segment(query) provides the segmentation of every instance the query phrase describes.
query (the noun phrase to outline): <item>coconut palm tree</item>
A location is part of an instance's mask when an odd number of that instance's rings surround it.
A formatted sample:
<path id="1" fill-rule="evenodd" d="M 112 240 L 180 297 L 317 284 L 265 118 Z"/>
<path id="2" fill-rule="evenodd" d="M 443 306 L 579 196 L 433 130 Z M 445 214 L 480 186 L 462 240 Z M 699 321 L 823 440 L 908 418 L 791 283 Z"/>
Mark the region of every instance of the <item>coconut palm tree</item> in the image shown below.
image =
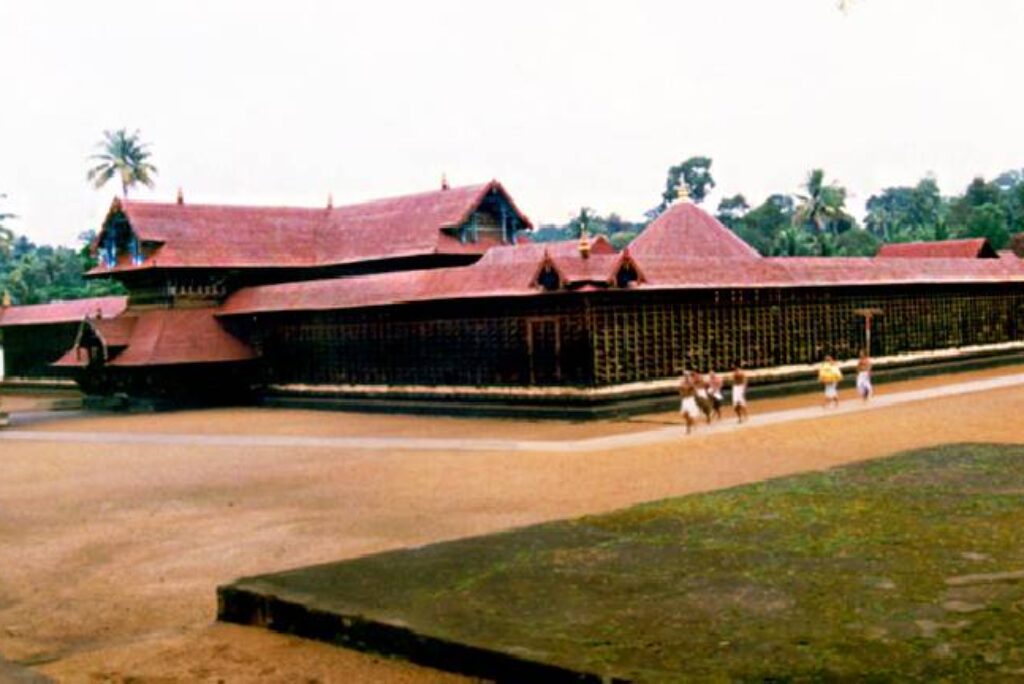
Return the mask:
<path id="1" fill-rule="evenodd" d="M 14 232 L 2 224 L 8 219 L 16 218 L 15 214 L 0 211 L 0 254 L 5 255 L 9 254 L 14 240 Z M 6 194 L 0 193 L 0 199 L 6 199 Z"/>
<path id="2" fill-rule="evenodd" d="M 100 153 L 91 156 L 90 159 L 101 162 L 88 171 L 87 178 L 96 188 L 100 188 L 116 175 L 121 182 L 123 196 L 127 197 L 129 188 L 141 183 L 149 187 L 153 186 L 152 176 L 157 173 L 157 168 L 148 162 L 150 156 L 148 145 L 139 141 L 139 131 L 130 134 L 124 128 L 114 131 L 103 131 L 104 138 L 97 146 L 101 149 Z"/>
<path id="3" fill-rule="evenodd" d="M 794 216 L 795 225 L 802 226 L 813 225 L 817 234 L 823 233 L 829 225 L 833 224 L 834 219 L 838 219 L 844 215 L 843 209 L 846 193 L 845 189 L 829 184 L 824 184 L 824 173 L 822 169 L 814 169 L 809 173 L 808 178 L 804 186 L 807 194 L 796 194 L 800 201 Z"/>

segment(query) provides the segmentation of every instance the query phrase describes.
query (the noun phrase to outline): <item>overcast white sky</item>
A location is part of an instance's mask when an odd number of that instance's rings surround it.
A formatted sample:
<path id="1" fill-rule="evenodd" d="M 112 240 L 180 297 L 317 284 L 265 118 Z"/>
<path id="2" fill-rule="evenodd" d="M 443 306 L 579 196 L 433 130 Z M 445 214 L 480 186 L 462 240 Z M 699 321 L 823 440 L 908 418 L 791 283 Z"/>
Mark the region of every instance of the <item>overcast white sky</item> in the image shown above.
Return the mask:
<path id="1" fill-rule="evenodd" d="M 445 171 L 454 185 L 499 178 L 534 221 L 564 221 L 582 205 L 635 218 L 657 203 L 667 167 L 697 153 L 711 156 L 719 190 L 706 204 L 712 210 L 722 194 L 744 193 L 753 204 L 773 192 L 792 192 L 815 165 L 848 187 L 858 205 L 884 185 L 910 184 L 932 171 L 946 193 L 959 192 L 972 177 L 1024 166 L 1023 95 L 1019 77 L 1024 1 L 1007 0 L 856 0 L 848 13 L 838 11 L 835 0 L 691 0 L 617 2 L 530 0 L 503 3 L 443 0 L 421 2 L 205 1 L 0 1 L 0 192 L 9 195 L 0 208 L 20 215 L 10 226 L 38 242 L 73 244 L 78 232 L 97 226 L 117 188 L 92 189 L 84 179 L 88 159 L 104 129 L 140 129 L 159 169 L 155 190 L 140 189 L 134 196 L 171 201 L 181 185 L 187 201 L 321 206 L 332 191 L 336 204 L 431 189 Z"/>

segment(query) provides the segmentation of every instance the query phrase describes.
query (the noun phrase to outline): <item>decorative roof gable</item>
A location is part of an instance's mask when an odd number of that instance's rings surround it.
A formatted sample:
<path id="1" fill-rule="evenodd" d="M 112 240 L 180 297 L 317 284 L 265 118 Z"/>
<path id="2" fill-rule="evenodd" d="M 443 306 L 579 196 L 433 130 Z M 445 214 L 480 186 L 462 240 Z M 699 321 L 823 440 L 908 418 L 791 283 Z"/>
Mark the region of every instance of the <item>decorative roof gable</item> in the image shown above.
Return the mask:
<path id="1" fill-rule="evenodd" d="M 115 200 L 92 249 L 108 244 L 109 233 L 123 221 L 140 244 L 141 259 L 128 259 L 116 255 L 90 274 L 145 268 L 233 268 L 318 267 L 394 258 L 438 254 L 479 254 L 491 246 L 514 240 L 516 231 L 533 228 L 528 218 L 520 212 L 501 184 L 493 181 L 479 185 L 446 189 L 338 207 L 312 208 L 260 207 L 159 203 Z M 467 240 L 466 230 L 474 230 L 473 240 Z"/>
<path id="2" fill-rule="evenodd" d="M 704 258 L 755 259 L 761 258 L 758 252 L 716 219 L 692 203 L 681 201 L 672 205 L 648 226 L 630 245 L 631 254 L 639 260 L 649 256 L 664 259 Z"/>

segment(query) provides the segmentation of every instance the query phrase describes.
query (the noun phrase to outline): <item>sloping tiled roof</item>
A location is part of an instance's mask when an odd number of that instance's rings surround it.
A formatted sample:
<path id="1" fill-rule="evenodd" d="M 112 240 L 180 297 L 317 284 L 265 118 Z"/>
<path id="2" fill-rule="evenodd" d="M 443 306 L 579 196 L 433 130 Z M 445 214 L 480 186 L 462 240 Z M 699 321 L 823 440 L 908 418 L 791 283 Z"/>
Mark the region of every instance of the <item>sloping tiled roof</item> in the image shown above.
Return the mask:
<path id="1" fill-rule="evenodd" d="M 975 238 L 942 241 L 895 243 L 883 244 L 878 251 L 876 256 L 881 258 L 993 258 L 999 256 L 985 238 Z"/>
<path id="2" fill-rule="evenodd" d="M 690 202 L 676 202 L 649 225 L 630 245 L 630 253 L 639 260 L 645 257 L 668 258 L 726 258 L 752 260 L 761 258 L 758 252 L 712 216 Z"/>
<path id="3" fill-rule="evenodd" d="M 89 319 L 88 323 L 96 334 L 108 348 L 124 347 L 129 344 L 134 327 L 139 318 L 135 315 L 126 314 L 116 318 L 106 319 Z"/>
<path id="4" fill-rule="evenodd" d="M 137 312 L 126 347 L 109 361 L 109 366 L 122 367 L 241 361 L 253 359 L 257 356 L 250 347 L 226 331 L 213 315 L 214 308 L 151 310 Z"/>
<path id="5" fill-rule="evenodd" d="M 704 289 L 708 288 L 803 287 L 899 284 L 947 284 L 993 282 L 1024 282 L 1024 259 L 1017 264 L 1010 260 L 996 259 L 966 260 L 962 259 L 864 258 L 764 258 L 755 262 L 743 263 L 733 259 L 658 259 L 649 257 L 637 260 L 643 279 L 642 287 L 649 289 Z"/>
<path id="6" fill-rule="evenodd" d="M 591 256 L 588 260 L 566 256 L 551 259 L 566 289 L 586 289 L 599 282 L 614 287 L 614 278 L 624 259 L 629 258 L 637 267 L 641 279 L 629 289 L 652 290 L 771 287 L 778 288 L 907 284 L 943 284 L 1013 282 L 1024 283 L 1024 260 L 994 259 L 963 260 L 959 259 L 783 258 L 740 259 L 639 257 L 629 254 Z M 539 259 L 515 258 L 509 252 L 483 259 L 472 266 L 364 276 L 244 288 L 230 297 L 218 313 L 225 315 L 282 311 L 346 309 L 455 298 L 518 297 L 542 294 L 535 277 L 546 256 L 541 251 Z M 537 257 L 536 249 L 530 249 L 526 251 Z"/>
<path id="7" fill-rule="evenodd" d="M 500 183 L 494 182 L 429 192 L 330 208 L 291 208 L 183 204 L 115 200 L 110 216 L 122 211 L 139 240 L 156 246 L 139 266 L 119 262 L 116 271 L 161 267 L 313 267 L 418 255 L 479 253 L 500 242 L 500 237 L 481 235 L 478 242 L 462 244 L 451 229 L 465 222 L 491 191 L 503 195 L 517 214 L 524 227 L 531 227 L 529 219 L 520 213 Z M 114 269 L 98 267 L 91 274 L 107 273 Z"/>
<path id="8" fill-rule="evenodd" d="M 94 318 L 98 310 L 104 318 L 112 318 L 124 311 L 127 305 L 127 298 L 122 296 L 110 296 L 112 297 L 91 298 L 57 302 L 46 304 L 6 307 L 0 308 L 0 327 L 7 327 L 25 325 L 38 325 L 77 322 L 89 316 Z"/>
<path id="9" fill-rule="evenodd" d="M 106 366 L 131 367 L 243 361 L 256 358 L 255 352 L 246 344 L 227 332 L 213 314 L 214 308 L 193 309 L 163 309 L 132 311 L 119 318 L 107 320 L 89 320 L 88 324 L 105 345 Z M 68 367 L 84 367 L 88 362 L 88 352 L 83 346 L 76 346 L 67 352 L 52 365 Z"/>
<path id="10" fill-rule="evenodd" d="M 66 352 L 57 360 L 50 364 L 51 366 L 67 368 L 83 368 L 87 366 L 89 358 L 87 350 L 76 346 Z"/>
<path id="11" fill-rule="evenodd" d="M 538 243 L 491 248 L 478 262 L 470 266 L 378 274 L 243 288 L 230 296 L 218 313 L 225 315 L 292 310 L 328 310 L 377 306 L 418 301 L 469 298 L 529 296 L 543 292 L 536 284 L 537 275 L 545 262 L 550 262 L 568 287 L 591 283 L 611 283 L 622 258 L 605 240 L 595 240 L 590 257 L 586 259 L 580 256 L 576 240 Z"/>

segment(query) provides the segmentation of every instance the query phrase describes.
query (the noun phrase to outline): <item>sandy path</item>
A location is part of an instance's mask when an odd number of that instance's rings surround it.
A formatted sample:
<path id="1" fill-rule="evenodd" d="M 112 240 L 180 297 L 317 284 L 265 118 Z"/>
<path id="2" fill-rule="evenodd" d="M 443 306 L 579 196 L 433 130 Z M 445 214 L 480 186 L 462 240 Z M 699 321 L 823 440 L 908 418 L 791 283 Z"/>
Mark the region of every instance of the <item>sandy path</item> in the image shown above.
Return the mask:
<path id="1" fill-rule="evenodd" d="M 585 421 L 490 419 L 409 415 L 355 414 L 338 412 L 263 408 L 215 408 L 211 409 L 158 413 L 145 416 L 115 414 L 53 420 L 17 428 L 22 429 L 52 431 L 137 432 L 208 435 L 258 435 L 342 437 L 378 436 L 429 438 L 565 440 L 641 432 L 651 429 L 651 425 L 678 424 L 678 416 L 672 412 L 626 418 Z M 949 376 L 933 376 L 879 386 L 879 394 L 924 389 L 959 382 L 1024 373 L 1024 364 L 986 369 Z M 814 404 L 814 398 L 802 395 L 761 400 L 754 389 L 751 399 L 753 412 L 777 411 Z M 0 407 L 12 412 L 35 410 L 54 402 L 54 395 L 0 395 Z M 849 377 L 843 395 L 847 399 L 854 398 Z"/>
<path id="2" fill-rule="evenodd" d="M 957 441 L 1024 442 L 1024 387 L 961 398 L 935 399 L 868 412 L 691 437 L 677 443 L 596 453 L 396 453 L 300 448 L 162 446 L 143 449 L 129 445 L 25 443 L 2 443 L 0 450 L 0 653 L 10 660 L 37 662 L 42 672 L 66 681 L 120 681 L 130 676 L 167 681 L 344 681 L 367 682 L 458 681 L 430 670 L 251 629 L 213 624 L 215 586 L 236 577 L 616 508 L 642 501 L 706 490 L 887 454 L 901 449 Z M 164 428 L 168 416 L 184 429 L 188 413 L 98 419 L 142 430 Z M 362 417 L 289 411 L 282 421 L 319 424 L 325 415 L 338 422 L 362 422 Z M 275 414 L 259 412 L 260 432 L 274 429 Z M 479 431 L 493 423 L 514 426 L 515 421 L 478 421 Z M 779 404 L 815 402 L 816 398 L 783 399 Z M 532 425 L 518 428 L 533 436 Z"/>

